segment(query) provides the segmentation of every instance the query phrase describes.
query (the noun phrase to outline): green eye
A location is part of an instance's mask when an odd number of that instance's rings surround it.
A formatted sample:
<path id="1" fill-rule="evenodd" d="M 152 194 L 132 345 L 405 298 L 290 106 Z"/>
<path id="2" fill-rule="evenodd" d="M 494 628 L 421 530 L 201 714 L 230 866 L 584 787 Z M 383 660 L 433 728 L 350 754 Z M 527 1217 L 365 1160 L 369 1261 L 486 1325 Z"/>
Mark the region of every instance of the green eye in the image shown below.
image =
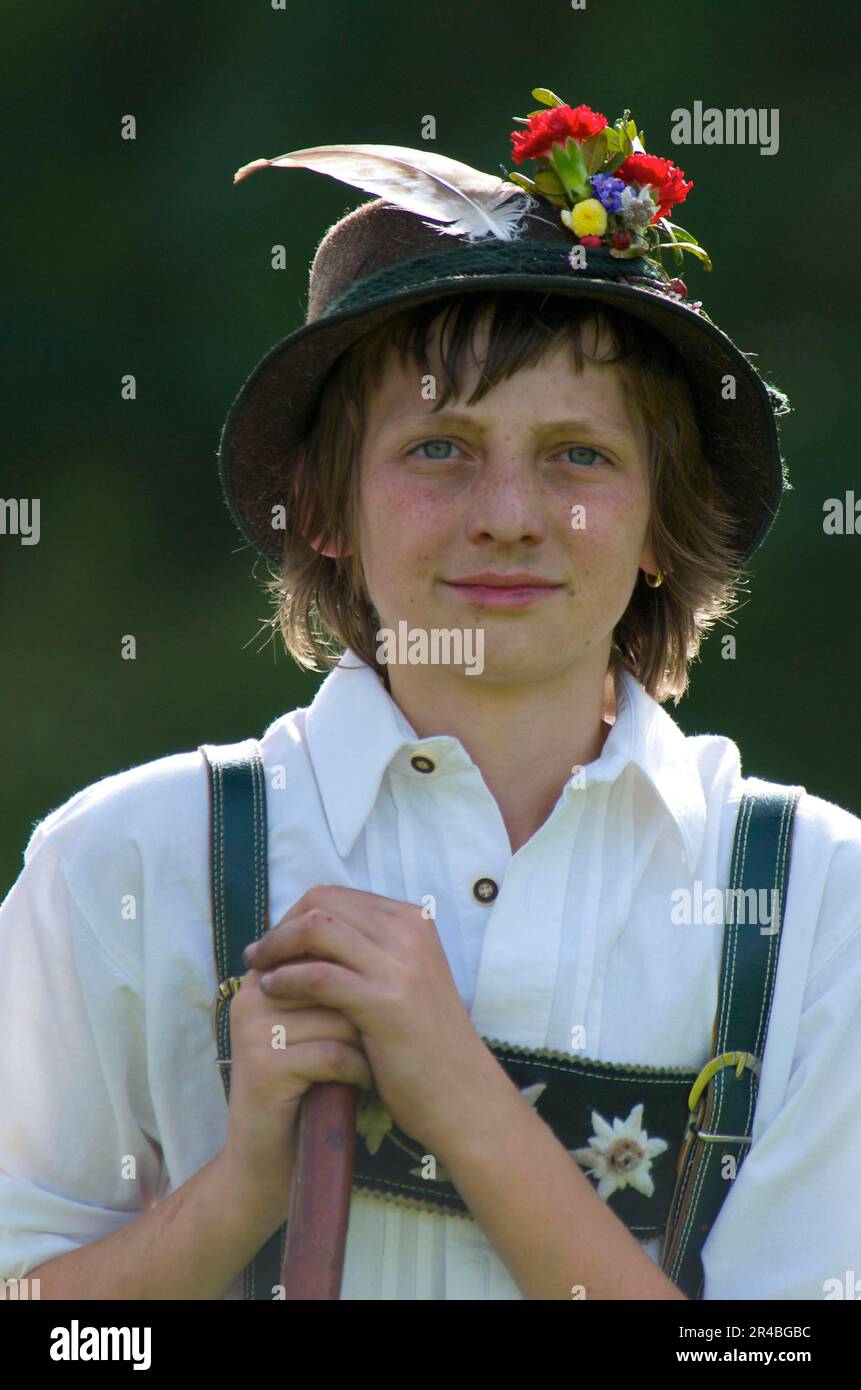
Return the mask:
<path id="1" fill-rule="evenodd" d="M 573 456 L 570 461 L 577 464 L 584 464 L 589 465 L 601 460 L 604 457 L 598 453 L 595 449 L 585 446 L 574 446 L 562 452 Z"/>
<path id="2" fill-rule="evenodd" d="M 445 450 L 450 450 L 453 446 L 450 441 L 441 438 L 424 441 L 416 447 L 417 451 L 429 448 L 433 449 L 440 446 Z M 437 460 L 444 460 L 448 458 L 450 454 L 434 452 L 424 457 Z"/>

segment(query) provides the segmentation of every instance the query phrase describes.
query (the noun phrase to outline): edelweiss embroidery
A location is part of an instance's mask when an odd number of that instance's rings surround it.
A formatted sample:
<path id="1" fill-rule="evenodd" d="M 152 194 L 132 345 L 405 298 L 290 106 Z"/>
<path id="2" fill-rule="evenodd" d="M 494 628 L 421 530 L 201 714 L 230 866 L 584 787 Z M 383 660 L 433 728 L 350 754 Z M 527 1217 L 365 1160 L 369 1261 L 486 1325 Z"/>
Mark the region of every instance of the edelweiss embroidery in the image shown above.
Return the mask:
<path id="1" fill-rule="evenodd" d="M 592 1112 L 593 1133 L 586 1148 L 569 1151 L 578 1163 L 589 1169 L 590 1175 L 599 1179 L 597 1187 L 598 1195 L 606 1200 L 617 1190 L 630 1185 L 647 1197 L 654 1194 L 654 1183 L 650 1173 L 651 1161 L 668 1148 L 667 1142 L 659 1138 L 650 1139 L 641 1125 L 644 1107 L 641 1102 L 633 1108 L 625 1121 L 615 1117 L 612 1126 L 596 1111 Z"/>

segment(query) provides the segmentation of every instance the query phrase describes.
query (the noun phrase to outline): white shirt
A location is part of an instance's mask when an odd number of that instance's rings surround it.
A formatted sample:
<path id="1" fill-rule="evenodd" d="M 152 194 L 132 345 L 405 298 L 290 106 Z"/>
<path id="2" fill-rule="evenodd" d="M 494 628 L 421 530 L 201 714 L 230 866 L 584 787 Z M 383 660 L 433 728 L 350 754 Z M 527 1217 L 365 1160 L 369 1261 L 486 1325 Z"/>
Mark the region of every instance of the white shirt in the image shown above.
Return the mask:
<path id="1" fill-rule="evenodd" d="M 343 884 L 416 904 L 435 896 L 436 923 L 458 988 L 478 1033 L 531 1047 L 570 1051 L 573 1027 L 585 1026 L 584 1055 L 605 1061 L 700 1068 L 709 1057 L 724 928 L 671 922 L 672 891 L 725 885 L 741 784 L 738 748 L 721 735 L 687 736 L 635 679 L 623 673 L 617 685 L 617 716 L 598 759 L 565 785 L 548 820 L 513 856 L 499 808 L 458 738 L 418 738 L 374 672 L 349 651 L 310 704 L 276 719 L 262 738 L 269 826 L 270 920 L 273 924 L 315 883 Z M 215 1058 L 211 1012 L 216 983 L 210 917 L 208 787 L 203 758 L 196 750 L 160 758 L 86 786 L 36 826 L 25 852 L 25 866 L 0 909 L 0 1277 L 23 1277 L 38 1264 L 124 1227 L 154 1199 L 176 1189 L 219 1152 L 225 1140 L 227 1106 Z M 861 821 L 845 810 L 807 793 L 798 806 L 778 971 L 750 1148 L 703 1248 L 706 1299 L 822 1299 L 824 1282 L 861 1267 Z M 348 1299 L 517 1299 L 522 1295 L 475 1222 L 450 1215 L 410 1211 L 353 1193 L 341 1297 Z M 487 876 L 500 886 L 492 903 L 476 901 L 471 886 Z M 436 760 L 430 775 L 412 769 L 416 750 Z M 644 1247 L 659 1260 L 660 1239 Z M 226 1297 L 241 1297 L 239 1276 Z"/>

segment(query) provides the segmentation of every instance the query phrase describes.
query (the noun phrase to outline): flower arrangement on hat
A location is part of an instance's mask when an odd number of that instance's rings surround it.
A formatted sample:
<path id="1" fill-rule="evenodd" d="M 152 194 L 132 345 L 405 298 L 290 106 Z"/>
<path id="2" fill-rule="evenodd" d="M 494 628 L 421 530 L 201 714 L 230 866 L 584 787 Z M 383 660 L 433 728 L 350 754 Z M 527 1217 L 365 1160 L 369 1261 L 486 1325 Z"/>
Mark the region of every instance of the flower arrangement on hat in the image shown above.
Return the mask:
<path id="1" fill-rule="evenodd" d="M 639 131 L 628 109 L 610 125 L 605 116 L 584 105 L 572 107 L 547 88 L 534 88 L 531 95 L 546 108 L 513 119 L 526 129 L 511 132 L 514 163 L 532 159 L 539 166 L 533 178 L 508 170 L 504 180 L 433 151 L 383 144 L 343 144 L 308 147 L 274 158 L 255 159 L 235 172 L 234 183 L 265 167 L 309 168 L 360 188 L 428 220 L 425 224 L 441 234 L 466 240 L 516 240 L 521 234 L 523 219 L 539 215 L 531 210 L 540 204 L 557 206 L 562 224 L 577 240 L 567 259 L 573 270 L 584 271 L 584 250 L 602 249 L 618 260 L 640 260 L 626 280 L 681 302 L 707 320 L 701 301 L 689 302 L 685 282 L 668 274 L 660 258 L 669 250 L 677 267 L 684 264 L 684 252 L 695 256 L 711 271 L 711 258 L 692 233 L 669 219 L 668 213 L 685 200 L 693 184 L 671 160 L 646 153 L 643 131 Z M 641 275 L 643 262 L 648 261 L 649 277 Z"/>
<path id="2" fill-rule="evenodd" d="M 614 258 L 648 257 L 665 274 L 660 256 L 670 250 L 677 265 L 683 264 L 683 252 L 696 256 L 710 271 L 711 259 L 692 234 L 668 218 L 673 208 L 685 200 L 694 183 L 685 179 L 684 171 L 668 159 L 646 154 L 644 136 L 627 110 L 610 125 L 605 116 L 584 105 L 572 107 L 546 88 L 535 88 L 531 95 L 546 107 L 514 120 L 526 129 L 511 132 L 513 162 L 519 163 L 531 158 L 539 167 L 533 179 L 518 173 L 506 173 L 509 181 L 559 207 L 561 221 L 585 248 L 606 247 Z M 670 281 L 670 291 L 684 298 L 688 291 L 681 280 Z"/>

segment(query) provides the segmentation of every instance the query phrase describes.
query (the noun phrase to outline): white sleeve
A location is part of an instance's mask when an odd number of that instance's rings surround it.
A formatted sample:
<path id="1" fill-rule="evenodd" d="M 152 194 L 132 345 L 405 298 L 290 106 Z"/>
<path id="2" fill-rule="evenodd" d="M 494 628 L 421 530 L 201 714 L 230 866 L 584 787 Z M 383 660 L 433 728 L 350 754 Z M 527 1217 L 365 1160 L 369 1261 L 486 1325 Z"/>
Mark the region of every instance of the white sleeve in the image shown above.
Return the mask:
<path id="1" fill-rule="evenodd" d="M 115 1232 L 139 1215 L 162 1189 L 162 1162 L 146 1086 L 146 1054 L 143 1004 L 138 990 L 105 950 L 70 893 L 58 850 L 40 825 L 28 846 L 23 870 L 0 907 L 0 1279 L 22 1278 L 40 1263 Z"/>
<path id="2" fill-rule="evenodd" d="M 783 1105 L 740 1167 L 702 1251 L 705 1299 L 810 1300 L 859 1296 L 861 1290 L 845 1293 L 850 1282 L 861 1278 L 861 960 L 861 929 L 857 928 L 807 983 L 791 1071 Z"/>

